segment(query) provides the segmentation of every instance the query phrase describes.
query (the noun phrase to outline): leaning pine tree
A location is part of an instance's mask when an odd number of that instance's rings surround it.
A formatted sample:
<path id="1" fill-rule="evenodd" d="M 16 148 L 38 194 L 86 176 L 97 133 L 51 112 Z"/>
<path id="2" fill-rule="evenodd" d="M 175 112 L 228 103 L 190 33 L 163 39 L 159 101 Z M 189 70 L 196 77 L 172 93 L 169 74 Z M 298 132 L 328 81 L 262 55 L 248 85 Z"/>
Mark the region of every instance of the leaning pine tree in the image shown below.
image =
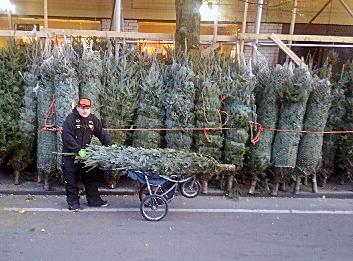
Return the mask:
<path id="1" fill-rule="evenodd" d="M 138 89 L 140 81 L 139 74 L 141 69 L 142 59 L 136 49 L 127 45 L 123 45 L 116 58 L 113 54 L 111 48 L 106 51 L 103 64 L 104 66 L 104 92 L 101 93 L 100 101 L 101 105 L 101 115 L 103 125 L 109 129 L 126 129 L 131 127 L 138 104 Z M 126 143 L 128 137 L 126 131 L 111 131 L 110 134 L 114 143 L 121 145 Z"/>
<path id="2" fill-rule="evenodd" d="M 249 137 L 249 121 L 253 120 L 254 112 L 254 107 L 253 109 L 254 101 L 253 92 L 255 85 L 254 79 L 240 75 L 229 68 L 225 71 L 221 80 L 222 90 L 222 94 L 225 98 L 224 103 L 224 110 L 227 115 L 227 121 L 224 127 L 233 129 L 225 131 L 225 136 L 223 152 L 223 162 L 229 164 L 234 164 L 238 169 L 243 167 L 246 150 L 246 144 Z"/>
<path id="3" fill-rule="evenodd" d="M 283 65 L 285 66 L 277 65 L 272 71 L 267 64 L 264 66 L 257 66 L 262 69 L 255 72 L 258 81 L 255 89 L 256 97 L 256 106 L 257 122 L 266 128 L 276 128 L 279 115 L 280 105 L 279 101 L 278 90 L 288 81 L 290 74 L 288 65 Z M 247 167 L 252 176 L 251 186 L 249 190 L 249 194 L 253 194 L 255 191 L 257 180 L 260 176 L 265 176 L 265 171 L 271 164 L 271 157 L 272 145 L 274 134 L 273 132 L 262 132 L 260 138 L 256 144 L 251 144 L 247 160 Z"/>
<path id="4" fill-rule="evenodd" d="M 310 95 L 306 109 L 305 117 L 303 126 L 303 130 L 308 131 L 324 131 L 327 120 L 329 110 L 331 103 L 331 84 L 328 79 L 324 79 L 320 80 L 318 77 L 314 77 L 312 85 L 312 91 Z M 316 173 L 320 166 L 319 166 L 322 156 L 323 134 L 316 134 L 306 133 L 301 139 L 299 144 L 296 167 L 305 175 L 312 175 L 313 192 L 317 192 Z M 295 192 L 298 192 L 300 188 L 300 178 L 296 177 L 296 183 Z"/>
<path id="5" fill-rule="evenodd" d="M 89 46 L 87 47 L 84 43 L 83 48 L 82 58 L 80 60 L 79 65 L 80 89 L 80 98 L 89 98 L 92 102 L 92 111 L 94 115 L 100 118 L 100 110 L 99 97 L 102 92 L 103 87 L 101 82 L 103 73 L 103 68 L 102 59 L 99 51 L 92 51 L 93 46 Z"/>
<path id="6" fill-rule="evenodd" d="M 23 74 L 23 87 L 24 89 L 23 106 L 21 110 L 20 119 L 21 137 L 22 135 L 21 144 L 22 150 L 18 152 L 17 157 L 17 161 L 20 161 L 24 169 L 35 160 L 36 150 L 37 124 L 37 101 L 36 92 L 39 87 L 39 72 L 41 61 L 41 50 L 39 42 L 37 40 L 33 39 L 31 43 L 26 46 L 26 58 L 28 62 L 24 73 Z M 19 176 L 17 175 L 15 180 L 15 184 L 19 184 Z"/>
<path id="7" fill-rule="evenodd" d="M 332 98 L 331 107 L 328 114 L 328 118 L 326 126 L 324 131 L 335 131 L 342 130 L 344 123 L 343 119 L 345 115 L 345 106 L 341 105 L 346 103 L 345 102 L 346 97 L 345 96 L 344 90 L 346 87 L 347 81 L 342 79 L 335 83 L 332 87 Z M 339 135 L 335 134 L 325 134 L 324 137 L 323 147 L 322 151 L 323 155 L 322 165 L 320 173 L 323 177 L 323 181 L 321 186 L 325 186 L 329 176 L 334 173 L 335 169 L 337 155 L 339 144 Z"/>
<path id="8" fill-rule="evenodd" d="M 296 130 L 301 131 L 303 127 L 303 123 L 307 102 L 312 88 L 311 85 L 311 76 L 309 71 L 305 65 L 302 65 L 294 70 L 293 75 L 286 84 L 281 87 L 278 91 L 281 102 L 280 114 L 277 126 L 278 129 L 291 130 Z M 271 195 L 277 195 L 278 191 L 279 183 L 281 177 L 287 178 L 296 165 L 298 147 L 301 135 L 300 133 L 294 132 L 277 132 L 274 138 L 272 153 L 272 160 L 275 168 L 274 179 L 274 187 Z"/>
<path id="9" fill-rule="evenodd" d="M 67 116 L 71 113 L 72 109 L 72 104 L 78 100 L 79 95 L 79 82 L 77 73 L 73 65 L 73 61 L 77 60 L 77 56 L 72 47 L 71 42 L 66 41 L 60 46 L 56 46 L 53 51 L 54 55 L 54 68 L 55 72 L 54 79 L 54 84 L 56 103 L 56 121 L 55 123 L 58 128 L 62 127 Z M 63 144 L 60 133 L 57 133 L 57 152 L 61 153 Z M 62 156 L 58 155 L 57 160 L 57 169 L 61 171 L 61 157 Z"/>
<path id="10" fill-rule="evenodd" d="M 213 54 L 205 58 L 196 60 L 193 60 L 197 62 L 194 70 L 197 74 L 195 83 L 196 91 L 196 102 L 195 106 L 196 128 L 222 128 L 221 109 L 221 92 L 219 82 L 220 77 L 221 79 L 221 69 L 219 61 L 216 55 Z M 195 151 L 203 155 L 212 157 L 217 160 L 220 160 L 222 155 L 223 135 L 221 131 L 205 131 L 203 132 L 199 131 L 194 133 L 195 145 Z"/>
<path id="11" fill-rule="evenodd" d="M 1 163 L 8 163 L 14 168 L 16 175 L 16 184 L 18 181 L 19 173 L 27 164 L 22 164 L 21 160 L 26 153 L 25 148 L 22 147 L 21 130 L 19 121 L 20 117 L 23 95 L 23 80 L 20 73 L 24 70 L 25 61 L 22 50 L 15 43 L 14 39 L 10 39 L 8 47 L 0 50 L 0 91 L 1 95 L 0 102 L 0 159 Z"/>
<path id="12" fill-rule="evenodd" d="M 146 72 L 142 72 L 142 78 L 145 79 L 141 82 L 140 89 L 140 97 L 136 120 L 134 126 L 139 129 L 159 129 L 164 127 L 165 112 L 162 104 L 165 91 L 163 81 L 162 72 L 158 64 L 156 59 L 153 59 L 150 66 Z M 134 131 L 133 136 L 133 146 L 149 149 L 157 148 L 161 147 L 163 137 L 161 131 L 155 130 L 148 131 Z"/>
<path id="13" fill-rule="evenodd" d="M 339 143 L 337 155 L 337 164 L 339 168 L 345 174 L 341 178 L 341 183 L 344 183 L 344 178 L 348 178 L 348 180 L 353 184 L 353 134 L 349 133 L 346 134 L 342 134 L 340 138 Z M 346 71 L 345 76 L 348 80 L 346 87 L 345 94 L 346 98 L 345 99 L 345 112 L 343 126 L 343 130 L 349 131 L 353 129 L 353 63 L 348 65 L 347 73 Z"/>
<path id="14" fill-rule="evenodd" d="M 40 67 L 40 84 L 37 93 L 38 106 L 37 109 L 38 120 L 37 151 L 37 167 L 39 176 L 44 175 L 45 189 L 49 190 L 49 182 L 56 170 L 57 164 L 56 158 L 52 153 L 57 151 L 57 136 L 56 132 L 49 130 L 56 125 L 54 121 L 55 117 L 55 100 L 54 96 L 55 90 L 54 84 L 55 72 L 54 68 L 55 66 L 55 59 L 52 53 L 51 44 L 49 39 L 47 39 L 43 55 L 43 61 Z"/>
<path id="15" fill-rule="evenodd" d="M 195 97 L 194 74 L 188 63 L 187 59 L 182 60 L 184 61 L 178 62 L 174 59 L 169 72 L 170 80 L 167 84 L 166 95 L 165 94 L 164 104 L 166 112 L 166 126 L 168 129 L 173 128 L 192 128 L 194 125 L 194 101 Z M 171 130 L 166 132 L 166 142 L 168 148 L 189 150 L 191 148 L 192 140 L 192 133 L 189 131 L 179 130 L 175 131 Z"/>

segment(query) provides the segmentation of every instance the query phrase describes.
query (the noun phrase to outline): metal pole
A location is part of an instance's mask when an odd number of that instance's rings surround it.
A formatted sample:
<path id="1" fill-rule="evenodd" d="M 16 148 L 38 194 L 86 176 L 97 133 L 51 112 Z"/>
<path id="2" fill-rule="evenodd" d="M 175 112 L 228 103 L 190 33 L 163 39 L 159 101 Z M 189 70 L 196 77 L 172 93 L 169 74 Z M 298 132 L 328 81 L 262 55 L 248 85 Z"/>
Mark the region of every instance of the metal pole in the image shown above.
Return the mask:
<path id="1" fill-rule="evenodd" d="M 114 10 L 115 10 L 114 17 L 115 31 L 120 32 L 121 32 L 121 0 L 116 0 Z M 118 39 L 115 38 L 115 58 L 118 59 L 119 55 L 119 48 Z"/>
<path id="2" fill-rule="evenodd" d="M 263 4 L 263 0 L 258 0 L 258 5 L 256 21 L 255 29 L 255 33 L 258 34 L 260 33 L 261 20 L 262 16 Z M 258 40 L 258 38 L 256 41 L 257 44 Z"/>
<path id="3" fill-rule="evenodd" d="M 292 13 L 292 17 L 290 27 L 289 34 L 292 35 L 294 34 L 296 20 L 297 8 L 297 0 L 294 0 L 293 5 Z M 290 61 L 289 60 L 289 58 L 287 55 L 286 57 L 286 62 Z M 289 41 L 289 44 L 292 44 L 292 41 Z"/>
<path id="4" fill-rule="evenodd" d="M 8 26 L 9 30 L 13 30 L 12 16 L 11 11 L 10 9 L 7 10 L 8 20 Z"/>
<path id="5" fill-rule="evenodd" d="M 258 5 L 256 21 L 255 28 L 255 33 L 258 34 L 260 33 L 261 20 L 262 16 L 263 2 L 263 0 L 258 0 Z M 253 46 L 252 55 L 254 61 L 255 56 L 254 47 L 258 44 L 259 40 L 257 39 L 255 41 L 255 45 Z"/>
<path id="6" fill-rule="evenodd" d="M 247 15 L 248 13 L 248 1 L 245 1 L 244 6 L 243 20 L 242 24 L 242 28 L 241 32 L 244 33 L 246 32 Z M 244 40 L 241 40 L 240 53 L 243 53 L 244 49 Z"/>
<path id="7" fill-rule="evenodd" d="M 44 29 L 47 30 L 48 30 L 48 4 L 47 0 L 44 0 Z"/>
<path id="8" fill-rule="evenodd" d="M 120 32 L 121 32 L 121 0 L 116 0 L 115 5 L 115 16 L 114 14 L 115 22 L 115 31 Z"/>
<path id="9" fill-rule="evenodd" d="M 213 42 L 216 42 L 216 38 L 218 33 L 218 14 L 216 14 L 214 18 L 213 31 Z M 220 8 L 220 4 L 219 6 L 220 1 L 218 1 L 217 4 L 218 4 L 218 8 Z"/>

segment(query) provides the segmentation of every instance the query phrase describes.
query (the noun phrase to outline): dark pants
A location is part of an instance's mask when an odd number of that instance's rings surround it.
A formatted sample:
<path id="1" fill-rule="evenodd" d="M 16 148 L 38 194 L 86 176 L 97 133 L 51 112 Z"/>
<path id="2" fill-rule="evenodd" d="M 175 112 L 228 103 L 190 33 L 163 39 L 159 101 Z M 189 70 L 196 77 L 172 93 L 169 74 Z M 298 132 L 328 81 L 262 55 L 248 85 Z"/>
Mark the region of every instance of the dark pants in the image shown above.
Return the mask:
<path id="1" fill-rule="evenodd" d="M 65 181 L 66 194 L 67 198 L 67 203 L 72 206 L 79 206 L 79 192 L 78 183 L 80 175 L 81 179 L 85 187 L 86 196 L 88 205 L 94 205 L 102 202 L 98 190 L 98 179 L 96 171 L 93 170 L 87 173 L 85 169 L 83 169 L 82 164 L 74 163 L 74 157 L 70 156 L 63 156 L 62 163 L 62 168 Z"/>

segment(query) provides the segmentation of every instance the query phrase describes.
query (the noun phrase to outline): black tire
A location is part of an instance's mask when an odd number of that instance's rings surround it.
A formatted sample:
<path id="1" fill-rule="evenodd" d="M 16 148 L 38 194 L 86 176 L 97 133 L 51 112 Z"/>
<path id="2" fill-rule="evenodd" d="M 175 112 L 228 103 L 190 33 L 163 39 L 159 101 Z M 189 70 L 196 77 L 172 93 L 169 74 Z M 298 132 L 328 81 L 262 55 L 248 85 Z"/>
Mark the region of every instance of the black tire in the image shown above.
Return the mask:
<path id="1" fill-rule="evenodd" d="M 141 215 L 147 220 L 150 221 L 159 221 L 161 220 L 167 215 L 168 211 L 168 206 L 167 202 L 162 196 L 156 195 L 147 195 L 142 199 L 140 207 L 140 211 Z"/>
<path id="2" fill-rule="evenodd" d="M 139 198 L 140 202 L 147 196 L 150 195 L 148 191 L 147 186 L 145 183 L 144 185 L 140 186 L 138 194 L 139 194 Z M 159 188 L 158 192 L 157 190 L 157 195 L 160 195 L 164 193 L 164 189 L 163 188 Z M 155 187 L 152 187 L 152 189 L 153 191 Z"/>
<path id="3" fill-rule="evenodd" d="M 193 198 L 197 197 L 200 194 L 201 190 L 201 185 L 199 181 L 195 179 L 191 179 L 187 181 L 180 184 L 180 191 L 183 196 L 187 198 Z"/>

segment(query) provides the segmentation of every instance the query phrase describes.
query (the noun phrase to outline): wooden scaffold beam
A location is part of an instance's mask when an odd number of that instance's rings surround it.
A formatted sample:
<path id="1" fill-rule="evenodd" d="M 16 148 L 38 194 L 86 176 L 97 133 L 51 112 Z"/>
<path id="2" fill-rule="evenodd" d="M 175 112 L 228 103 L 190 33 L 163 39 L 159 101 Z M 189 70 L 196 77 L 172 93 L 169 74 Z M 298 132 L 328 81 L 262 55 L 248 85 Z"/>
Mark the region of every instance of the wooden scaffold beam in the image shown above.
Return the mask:
<path id="1" fill-rule="evenodd" d="M 279 48 L 283 51 L 298 65 L 300 65 L 302 62 L 302 60 L 289 48 L 274 34 L 271 34 L 270 38 L 277 44 Z"/>

